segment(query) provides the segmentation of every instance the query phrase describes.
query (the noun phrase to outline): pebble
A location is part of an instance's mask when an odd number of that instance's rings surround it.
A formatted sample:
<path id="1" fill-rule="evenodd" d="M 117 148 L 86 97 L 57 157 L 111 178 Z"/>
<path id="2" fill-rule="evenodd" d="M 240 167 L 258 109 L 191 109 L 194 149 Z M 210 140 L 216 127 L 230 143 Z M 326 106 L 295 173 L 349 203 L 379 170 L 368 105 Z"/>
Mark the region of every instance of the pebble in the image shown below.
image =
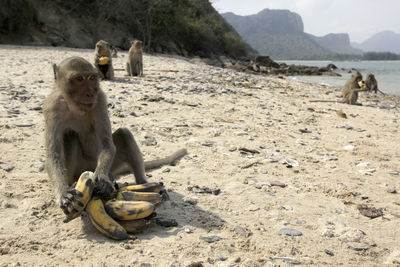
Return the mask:
<path id="1" fill-rule="evenodd" d="M 395 188 L 390 188 L 386 190 L 388 191 L 387 192 L 389 193 L 396 194 L 397 192 Z"/>
<path id="2" fill-rule="evenodd" d="M 206 241 L 208 243 L 212 243 L 220 241 L 222 238 L 218 236 L 214 235 L 212 236 L 204 236 L 206 237 L 201 236 L 200 239 Z"/>
<path id="3" fill-rule="evenodd" d="M 398 176 L 400 173 L 399 171 L 392 170 L 388 172 L 389 174 L 393 175 Z"/>
<path id="4" fill-rule="evenodd" d="M 289 236 L 300 236 L 304 235 L 299 231 L 291 228 L 282 228 L 278 231 L 281 233 L 285 234 Z"/>
<path id="5" fill-rule="evenodd" d="M 227 260 L 227 257 L 222 254 L 219 254 L 216 256 L 217 260 L 223 261 Z"/>
<path id="6" fill-rule="evenodd" d="M 8 172 L 12 171 L 15 167 L 12 165 L 11 165 L 4 163 L 0 163 L 0 168 Z"/>
<path id="7" fill-rule="evenodd" d="M 234 228 L 234 232 L 239 235 L 242 236 L 244 236 L 246 233 L 246 231 L 243 227 L 239 226 L 235 226 Z"/>
<path id="8" fill-rule="evenodd" d="M 355 150 L 355 146 L 351 145 L 347 145 L 349 146 L 345 146 L 343 149 L 347 151 L 354 151 Z"/>
<path id="9" fill-rule="evenodd" d="M 370 248 L 370 246 L 369 245 L 357 242 L 347 242 L 348 247 L 349 247 L 357 251 L 366 250 Z"/>
<path id="10" fill-rule="evenodd" d="M 325 249 L 325 253 L 330 256 L 334 256 L 334 253 L 332 251 Z"/>

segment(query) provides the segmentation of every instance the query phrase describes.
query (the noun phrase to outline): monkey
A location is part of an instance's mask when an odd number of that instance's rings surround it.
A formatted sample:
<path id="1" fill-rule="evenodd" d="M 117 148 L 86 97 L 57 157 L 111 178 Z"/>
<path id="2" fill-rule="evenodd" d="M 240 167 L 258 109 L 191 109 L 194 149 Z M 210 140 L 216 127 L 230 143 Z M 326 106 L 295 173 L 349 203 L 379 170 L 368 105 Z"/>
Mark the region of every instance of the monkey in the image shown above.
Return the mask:
<path id="1" fill-rule="evenodd" d="M 133 173 L 137 184 L 146 183 L 145 170 L 157 168 L 167 164 L 173 164 L 187 153 L 186 149 L 180 149 L 169 157 L 144 162 L 139 148 L 131 132 L 125 128 L 119 128 L 112 134 L 111 125 L 107 110 L 107 101 L 106 96 L 99 84 L 99 74 L 96 68 L 86 60 L 80 57 L 75 56 L 64 59 L 58 66 L 53 66 L 56 76 L 54 88 L 46 98 L 43 107 L 45 123 L 46 171 L 53 183 L 55 200 L 64 213 L 68 215 L 69 211 L 75 209 L 73 203 L 79 203 L 79 193 L 73 186 L 83 171 L 94 171 L 95 179 L 94 193 L 101 197 L 110 196 L 115 190 L 115 179 L 120 175 Z"/>
<path id="2" fill-rule="evenodd" d="M 128 76 L 143 76 L 143 58 L 142 45 L 142 41 L 138 40 L 135 40 L 131 42 L 131 47 L 129 50 L 128 57 L 128 61 L 126 65 L 126 70 L 128 74 Z"/>
<path id="3" fill-rule="evenodd" d="M 354 105 L 360 105 L 357 101 L 358 97 L 358 93 L 364 91 L 368 91 L 368 87 L 367 89 L 365 83 L 362 79 L 362 77 L 361 73 L 357 71 L 347 80 L 341 91 L 342 92 L 343 102 L 339 101 L 323 100 L 310 100 L 310 102 L 336 102 L 349 104 Z"/>
<path id="4" fill-rule="evenodd" d="M 366 80 L 365 79 L 366 86 L 368 89 L 368 91 L 372 91 L 376 94 L 379 90 L 381 92 L 378 88 L 377 80 L 376 80 L 374 75 L 372 74 L 368 74 Z"/>
<path id="5" fill-rule="evenodd" d="M 112 58 L 116 58 L 118 57 L 117 52 L 118 54 L 118 50 L 116 46 L 112 45 L 111 46 L 110 48 L 111 52 L 111 56 Z"/>
<path id="6" fill-rule="evenodd" d="M 94 64 L 99 73 L 101 79 L 104 80 L 104 79 L 111 80 L 114 78 L 114 70 L 112 64 L 112 59 L 111 55 L 110 44 L 103 40 L 101 40 L 96 43 L 95 48 Z"/>

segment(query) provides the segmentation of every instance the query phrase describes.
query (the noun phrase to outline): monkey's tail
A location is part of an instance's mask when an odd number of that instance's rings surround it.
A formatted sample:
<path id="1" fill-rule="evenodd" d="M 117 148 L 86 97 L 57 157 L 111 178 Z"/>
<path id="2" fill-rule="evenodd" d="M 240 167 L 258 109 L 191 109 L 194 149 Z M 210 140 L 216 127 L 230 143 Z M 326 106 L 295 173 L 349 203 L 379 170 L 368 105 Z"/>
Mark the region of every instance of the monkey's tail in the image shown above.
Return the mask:
<path id="1" fill-rule="evenodd" d="M 171 155 L 164 158 L 158 159 L 153 160 L 144 162 L 145 168 L 145 170 L 148 170 L 160 167 L 164 165 L 175 165 L 176 161 L 177 161 L 188 153 L 186 149 L 180 149 Z"/>
<path id="2" fill-rule="evenodd" d="M 311 100 L 308 102 L 316 102 L 331 103 L 345 103 L 341 101 L 329 100 Z"/>

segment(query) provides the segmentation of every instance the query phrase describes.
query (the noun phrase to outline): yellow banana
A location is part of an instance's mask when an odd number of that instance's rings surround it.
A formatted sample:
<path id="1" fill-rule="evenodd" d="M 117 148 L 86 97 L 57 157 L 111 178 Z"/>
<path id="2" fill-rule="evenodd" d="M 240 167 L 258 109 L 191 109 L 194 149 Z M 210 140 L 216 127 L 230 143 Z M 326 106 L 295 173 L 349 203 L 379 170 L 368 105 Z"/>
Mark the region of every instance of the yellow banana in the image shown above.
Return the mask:
<path id="1" fill-rule="evenodd" d="M 128 221 L 118 220 L 117 222 L 129 233 L 137 233 L 142 231 L 146 229 L 152 222 L 151 220 L 139 219 L 137 220 L 132 220 Z"/>
<path id="2" fill-rule="evenodd" d="M 70 207 L 66 207 L 69 213 L 64 221 L 64 222 L 68 222 L 78 217 L 82 212 L 85 208 L 91 197 L 93 192 L 95 182 L 94 181 L 94 173 L 89 171 L 86 171 L 81 174 L 75 186 L 75 190 L 77 190 L 80 194 L 79 196 L 75 196 L 78 198 L 78 202 L 73 202 L 73 207 L 74 205 L 75 210 Z"/>
<path id="3" fill-rule="evenodd" d="M 151 182 L 149 183 L 140 184 L 136 184 L 132 185 L 128 184 L 127 185 L 123 184 L 119 191 L 127 191 L 146 192 L 154 192 L 159 193 L 163 188 L 163 183 Z"/>
<path id="4" fill-rule="evenodd" d="M 104 206 L 107 213 L 113 218 L 119 220 L 130 220 L 141 219 L 147 217 L 152 214 L 155 208 L 155 204 L 145 201 L 131 201 L 117 200 L 113 199 L 106 202 Z"/>
<path id="5" fill-rule="evenodd" d="M 130 237 L 126 230 L 117 222 L 106 213 L 103 203 L 101 199 L 94 198 L 89 201 L 86 210 L 89 216 L 90 220 L 97 230 L 109 237 L 115 239 L 120 240 L 125 239 L 129 239 Z"/>
<path id="6" fill-rule="evenodd" d="M 119 191 L 116 198 L 117 200 L 136 201 L 147 201 L 156 204 L 158 204 L 162 202 L 163 198 L 161 194 L 153 192 L 144 192 L 126 191 Z"/>

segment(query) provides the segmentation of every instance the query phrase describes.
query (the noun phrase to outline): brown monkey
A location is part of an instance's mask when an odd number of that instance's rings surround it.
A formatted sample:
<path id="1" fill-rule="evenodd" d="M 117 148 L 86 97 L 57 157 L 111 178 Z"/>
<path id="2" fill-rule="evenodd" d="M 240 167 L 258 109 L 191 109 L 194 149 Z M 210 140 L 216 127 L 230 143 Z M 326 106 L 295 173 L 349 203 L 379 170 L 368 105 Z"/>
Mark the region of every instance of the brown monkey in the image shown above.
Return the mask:
<path id="1" fill-rule="evenodd" d="M 378 89 L 377 81 L 374 76 L 373 74 L 368 74 L 365 82 L 366 84 L 367 89 L 368 87 L 368 91 L 374 91 L 374 93 L 378 93 L 376 92 L 380 89 Z"/>
<path id="2" fill-rule="evenodd" d="M 114 70 L 112 64 L 112 59 L 111 55 L 110 44 L 103 40 L 101 40 L 96 43 L 95 50 L 95 56 L 94 58 L 95 62 L 94 64 L 99 73 L 101 79 L 113 79 L 114 77 Z"/>
<path id="3" fill-rule="evenodd" d="M 116 58 L 118 57 L 117 52 L 118 54 L 118 50 L 116 46 L 112 45 L 110 48 L 111 52 L 111 56 L 112 58 Z"/>
<path id="4" fill-rule="evenodd" d="M 171 164 L 188 152 L 184 149 L 179 150 L 171 156 L 166 158 L 155 160 L 145 163 L 138 146 L 129 130 L 122 127 L 112 134 L 110 121 L 108 115 L 106 97 L 99 85 L 98 71 L 87 61 L 80 57 L 71 57 L 62 61 L 59 65 L 54 67 L 56 74 L 55 87 L 44 103 L 46 154 L 47 152 L 46 170 L 54 185 L 55 197 L 64 213 L 68 213 L 67 206 L 71 210 L 75 209 L 73 203 L 77 201 L 78 192 L 71 186 L 83 171 L 93 171 L 96 177 L 95 192 L 101 196 L 109 196 L 115 190 L 112 177 L 128 173 L 134 173 L 137 184 L 146 183 L 145 169 L 155 168 L 167 164 Z"/>
<path id="5" fill-rule="evenodd" d="M 342 94 L 344 102 L 348 104 L 355 105 L 357 101 L 358 97 L 358 92 L 366 91 L 369 90 L 365 88 L 365 83 L 362 82 L 362 74 L 357 71 L 347 80 L 343 88 L 342 89 Z M 359 87 L 362 85 L 364 88 Z"/>
<path id="6" fill-rule="evenodd" d="M 367 89 L 365 84 L 362 80 L 362 74 L 357 71 L 348 79 L 342 89 L 343 102 L 339 102 L 353 105 L 357 105 L 358 93 L 363 91 L 367 91 L 369 89 Z M 337 102 L 339 101 L 323 100 L 310 100 L 310 102 Z"/>
<path id="7" fill-rule="evenodd" d="M 143 58 L 142 45 L 142 41 L 139 40 L 135 40 L 131 42 L 131 47 L 129 50 L 128 57 L 128 61 L 126 65 L 126 71 L 127 69 L 128 76 L 142 76 L 143 74 Z"/>

